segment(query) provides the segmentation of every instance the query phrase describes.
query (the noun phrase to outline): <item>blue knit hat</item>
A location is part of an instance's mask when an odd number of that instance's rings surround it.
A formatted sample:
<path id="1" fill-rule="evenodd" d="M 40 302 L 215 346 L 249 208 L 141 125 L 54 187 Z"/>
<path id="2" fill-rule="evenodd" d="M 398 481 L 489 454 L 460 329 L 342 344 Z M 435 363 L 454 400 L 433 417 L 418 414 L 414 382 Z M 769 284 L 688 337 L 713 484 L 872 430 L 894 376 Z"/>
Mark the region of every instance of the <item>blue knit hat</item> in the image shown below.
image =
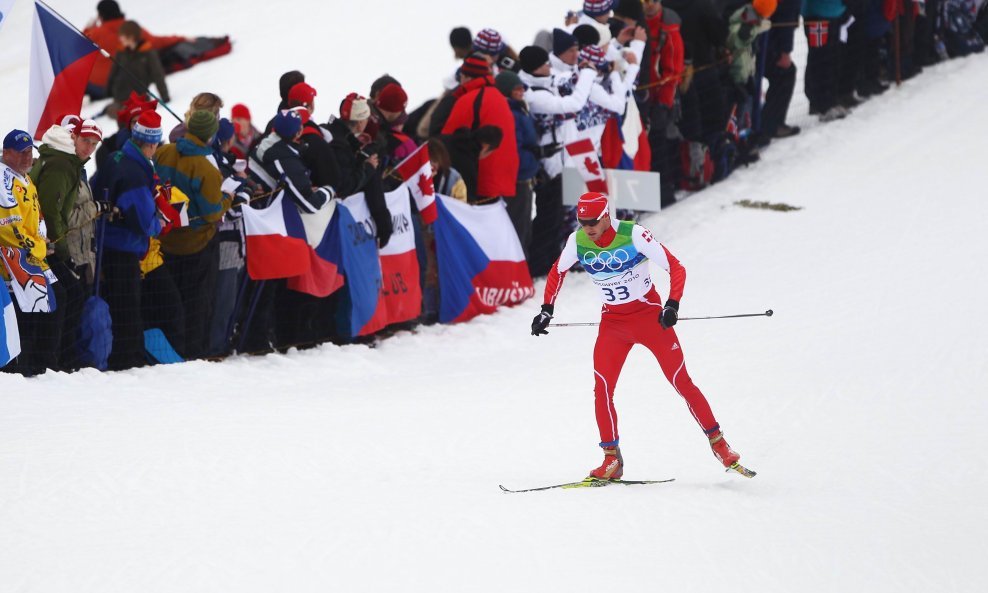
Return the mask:
<path id="1" fill-rule="evenodd" d="M 299 113 L 293 110 L 282 110 L 275 116 L 273 127 L 274 131 L 282 138 L 288 140 L 294 139 L 302 127 L 303 123 Z"/>
<path id="2" fill-rule="evenodd" d="M 160 115 L 153 111 L 144 111 L 138 118 L 131 128 L 131 136 L 133 140 L 147 144 L 160 144 L 163 135 Z"/>
<path id="3" fill-rule="evenodd" d="M 215 137 L 219 143 L 223 143 L 230 139 L 235 133 L 234 125 L 226 118 L 221 118 L 219 121 L 218 128 Z"/>
<path id="4" fill-rule="evenodd" d="M 558 56 L 572 48 L 578 45 L 577 39 L 569 33 L 559 28 L 554 28 L 552 33 L 553 35 L 553 53 Z"/>

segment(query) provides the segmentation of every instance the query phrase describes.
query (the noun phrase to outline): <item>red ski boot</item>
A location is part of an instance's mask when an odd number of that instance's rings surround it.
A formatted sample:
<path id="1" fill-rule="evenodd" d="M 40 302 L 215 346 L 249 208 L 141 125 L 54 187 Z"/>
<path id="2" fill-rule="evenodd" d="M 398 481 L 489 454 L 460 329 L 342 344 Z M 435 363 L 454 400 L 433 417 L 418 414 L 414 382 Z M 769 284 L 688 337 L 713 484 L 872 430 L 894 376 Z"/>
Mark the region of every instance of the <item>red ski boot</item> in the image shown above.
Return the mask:
<path id="1" fill-rule="evenodd" d="M 730 468 L 739 461 L 740 455 L 731 449 L 720 430 L 709 436 L 709 441 L 713 452 L 716 458 L 723 464 L 725 468 Z"/>
<path id="2" fill-rule="evenodd" d="M 605 455 L 604 460 L 600 467 L 593 469 L 590 473 L 590 477 L 602 480 L 620 479 L 623 474 L 623 459 L 619 447 L 605 447 L 603 450 Z"/>

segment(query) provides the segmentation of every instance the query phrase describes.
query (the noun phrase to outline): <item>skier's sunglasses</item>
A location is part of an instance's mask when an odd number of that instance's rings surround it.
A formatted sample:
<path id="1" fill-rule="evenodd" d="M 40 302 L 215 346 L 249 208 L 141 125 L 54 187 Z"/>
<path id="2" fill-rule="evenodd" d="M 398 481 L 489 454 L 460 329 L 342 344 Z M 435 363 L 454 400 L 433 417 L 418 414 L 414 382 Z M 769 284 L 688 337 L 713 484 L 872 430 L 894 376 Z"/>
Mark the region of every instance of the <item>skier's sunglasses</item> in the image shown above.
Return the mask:
<path id="1" fill-rule="evenodd" d="M 590 226 L 594 226 L 598 224 L 603 216 L 603 214 L 600 218 L 594 219 L 578 219 L 579 225 L 585 227 Z"/>

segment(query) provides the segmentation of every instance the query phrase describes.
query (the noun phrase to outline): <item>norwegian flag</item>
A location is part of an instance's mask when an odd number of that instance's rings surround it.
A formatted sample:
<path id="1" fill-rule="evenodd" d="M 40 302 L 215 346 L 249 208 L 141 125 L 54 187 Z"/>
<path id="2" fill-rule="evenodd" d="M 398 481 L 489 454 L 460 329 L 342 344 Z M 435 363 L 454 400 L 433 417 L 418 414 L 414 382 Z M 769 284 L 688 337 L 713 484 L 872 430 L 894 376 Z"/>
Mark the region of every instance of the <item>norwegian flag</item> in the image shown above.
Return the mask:
<path id="1" fill-rule="evenodd" d="M 430 224 L 436 220 L 437 212 L 430 157 L 427 145 L 423 144 L 418 149 L 397 165 L 396 170 L 411 192 L 424 223 Z"/>
<path id="2" fill-rule="evenodd" d="M 565 146 L 566 150 L 579 171 L 587 186 L 588 191 L 604 193 L 608 193 L 607 181 L 604 170 L 591 139 L 586 138 Z"/>
<path id="3" fill-rule="evenodd" d="M 829 27 L 829 21 L 811 21 L 806 24 L 808 44 L 810 48 L 817 48 L 827 46 Z"/>

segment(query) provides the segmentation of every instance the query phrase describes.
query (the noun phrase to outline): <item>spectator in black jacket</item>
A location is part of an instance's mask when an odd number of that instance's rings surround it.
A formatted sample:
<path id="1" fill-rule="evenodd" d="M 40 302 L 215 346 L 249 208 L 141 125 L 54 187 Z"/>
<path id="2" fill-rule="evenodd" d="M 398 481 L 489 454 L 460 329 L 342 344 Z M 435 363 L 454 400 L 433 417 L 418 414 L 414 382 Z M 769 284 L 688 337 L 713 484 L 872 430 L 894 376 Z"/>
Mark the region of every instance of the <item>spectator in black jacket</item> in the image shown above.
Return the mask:
<path id="1" fill-rule="evenodd" d="M 335 195 L 334 189 L 329 186 L 314 187 L 302 157 L 299 142 L 302 131 L 302 118 L 297 110 L 283 110 L 273 119 L 273 133 L 264 138 L 256 148 L 252 156 L 253 160 L 261 165 L 264 175 L 260 176 L 261 171 L 255 171 L 269 191 L 279 186 L 303 213 L 313 213 L 325 206 Z"/>
<path id="2" fill-rule="evenodd" d="M 298 110 L 303 122 L 302 134 L 299 141 L 302 159 L 309 171 L 311 182 L 315 187 L 330 186 L 336 188 L 339 183 L 341 173 L 335 157 L 323 129 L 312 118 L 315 106 L 316 89 L 304 82 L 300 82 L 293 86 L 288 95 L 289 108 Z"/>
<path id="3" fill-rule="evenodd" d="M 772 17 L 773 27 L 767 34 L 768 46 L 764 66 L 764 76 L 769 84 L 762 110 L 760 135 L 765 144 L 773 138 L 784 138 L 797 134 L 801 129 L 797 126 L 790 126 L 785 123 L 786 117 L 794 90 L 796 81 L 797 68 L 791 58 L 795 31 L 798 26 L 800 12 L 801 0 L 780 0 Z M 762 59 L 762 52 L 758 52 L 758 58 Z"/>
<path id="4" fill-rule="evenodd" d="M 344 197 L 364 191 L 367 204 L 376 226 L 379 246 L 384 247 L 388 242 L 393 230 L 391 216 L 385 202 L 381 180 L 378 170 L 380 164 L 379 155 L 366 150 L 370 140 L 364 132 L 371 114 L 367 100 L 355 93 L 351 93 L 342 101 L 340 109 L 340 117 L 332 120 L 325 126 L 332 136 L 331 146 L 341 173 L 338 189 L 339 194 Z"/>

